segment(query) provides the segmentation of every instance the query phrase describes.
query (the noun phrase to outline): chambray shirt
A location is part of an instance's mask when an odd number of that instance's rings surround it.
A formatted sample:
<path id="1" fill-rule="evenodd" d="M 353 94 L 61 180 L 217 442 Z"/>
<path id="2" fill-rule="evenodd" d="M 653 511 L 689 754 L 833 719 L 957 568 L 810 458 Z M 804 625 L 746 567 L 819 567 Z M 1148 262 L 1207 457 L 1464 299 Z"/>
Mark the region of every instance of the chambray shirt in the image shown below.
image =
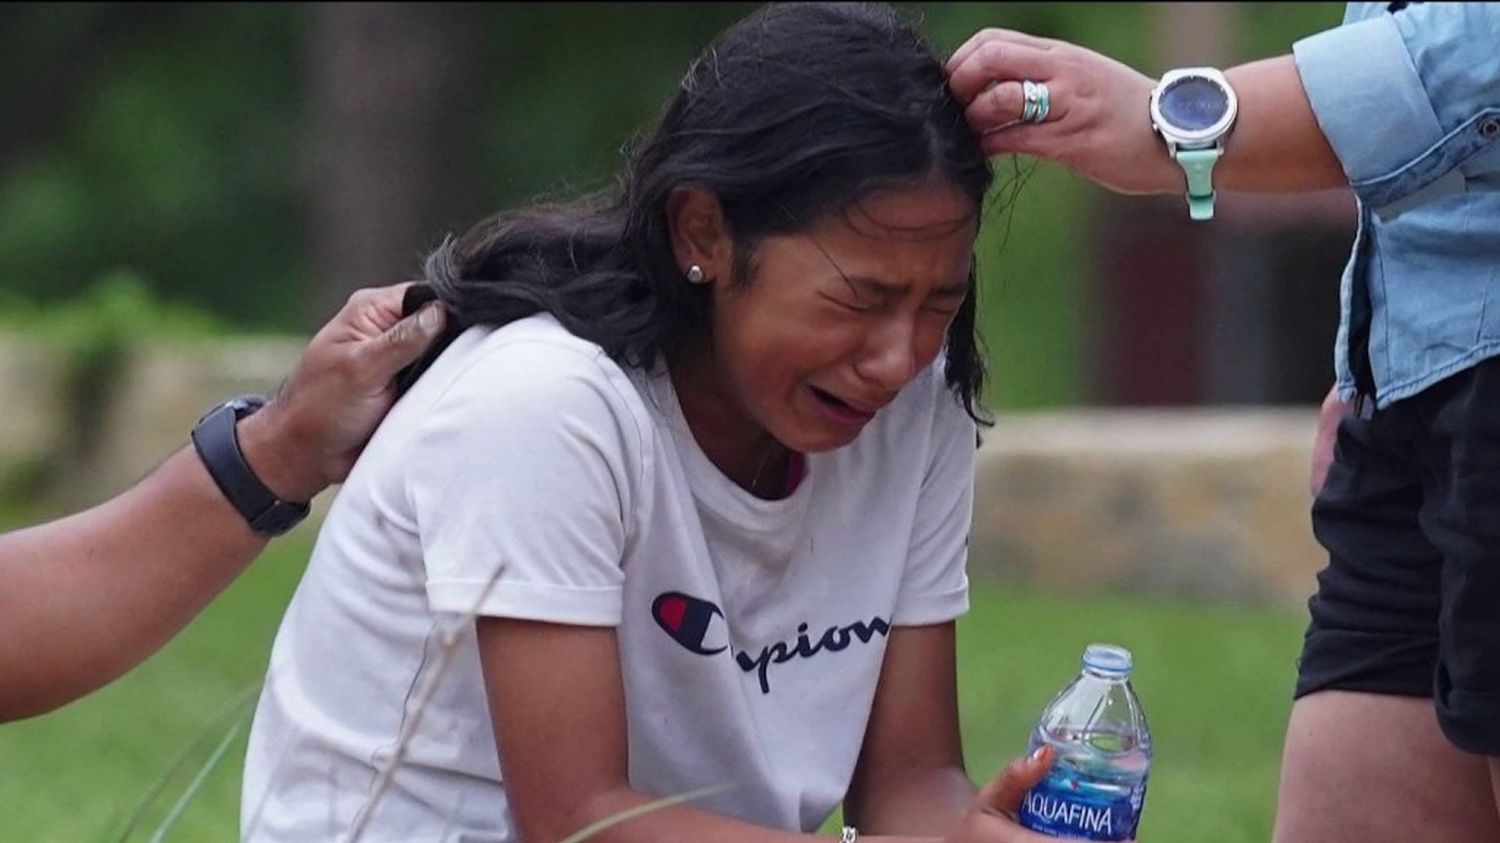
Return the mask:
<path id="1" fill-rule="evenodd" d="M 1360 227 L 1341 285 L 1342 317 L 1334 355 L 1341 397 L 1371 396 L 1381 409 L 1500 352 L 1500 3 L 1416 3 L 1391 11 L 1403 4 L 1349 3 L 1343 26 L 1296 42 L 1292 52 L 1313 110 L 1359 200 Z"/>

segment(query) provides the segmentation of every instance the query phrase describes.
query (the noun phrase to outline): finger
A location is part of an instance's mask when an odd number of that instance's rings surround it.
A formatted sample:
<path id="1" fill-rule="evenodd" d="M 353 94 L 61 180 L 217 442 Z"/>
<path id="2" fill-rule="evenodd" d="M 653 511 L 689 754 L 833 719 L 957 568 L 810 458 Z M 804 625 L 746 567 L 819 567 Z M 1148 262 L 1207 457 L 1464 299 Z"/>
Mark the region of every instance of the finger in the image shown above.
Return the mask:
<path id="1" fill-rule="evenodd" d="M 446 311 L 439 302 L 431 302 L 413 314 L 399 321 L 387 331 L 371 341 L 372 349 L 369 358 L 378 369 L 372 376 L 372 380 L 384 383 L 395 377 L 398 372 L 418 359 L 442 332 L 446 321 Z"/>
<path id="2" fill-rule="evenodd" d="M 1017 80 L 996 83 L 981 93 L 965 108 L 964 115 L 969 126 L 981 134 L 1003 128 L 1020 122 L 1025 103 L 1022 83 Z"/>
<path id="3" fill-rule="evenodd" d="M 1049 746 L 1044 745 L 1029 756 L 1013 760 L 981 790 L 978 796 L 979 803 L 989 810 L 1014 817 L 1018 812 L 1025 794 L 1043 778 L 1052 764 L 1054 750 Z"/>
<path id="4" fill-rule="evenodd" d="M 379 338 L 403 319 L 403 305 L 404 295 L 414 282 L 403 282 L 382 287 L 361 288 L 353 292 L 339 312 L 319 333 L 328 334 L 335 343 L 361 343 Z"/>
<path id="5" fill-rule="evenodd" d="M 965 60 L 977 49 L 984 44 L 991 41 L 1009 41 L 1045 49 L 1050 44 L 1046 40 L 1017 31 L 994 27 L 990 27 L 979 31 L 956 49 L 945 64 L 945 68 L 950 72 Z"/>
<path id="6" fill-rule="evenodd" d="M 407 290 L 414 282 L 404 282 L 376 288 L 367 288 L 356 291 L 350 298 L 348 307 L 357 310 L 366 318 L 371 320 L 374 328 L 381 332 L 387 331 L 402 319 L 402 310 L 404 297 Z"/>
<path id="7" fill-rule="evenodd" d="M 993 28 L 986 28 L 978 32 L 963 43 L 953 52 L 945 63 L 945 71 L 950 73 L 966 60 L 980 46 L 992 40 L 999 40 L 1000 30 Z"/>
<path id="8" fill-rule="evenodd" d="M 950 88 L 958 102 L 967 105 L 993 82 L 1015 80 L 1027 78 L 1037 81 L 1048 81 L 1052 76 L 1053 59 L 1046 51 L 1031 45 L 1010 41 L 992 39 L 978 46 L 961 62 L 953 66 L 948 79 Z"/>

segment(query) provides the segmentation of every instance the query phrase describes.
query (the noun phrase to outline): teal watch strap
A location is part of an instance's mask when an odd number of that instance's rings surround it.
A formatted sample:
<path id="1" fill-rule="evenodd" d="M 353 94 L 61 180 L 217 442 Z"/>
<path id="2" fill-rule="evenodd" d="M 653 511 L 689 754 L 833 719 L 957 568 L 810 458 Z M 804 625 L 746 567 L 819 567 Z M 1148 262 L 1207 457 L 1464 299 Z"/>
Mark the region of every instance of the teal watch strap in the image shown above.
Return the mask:
<path id="1" fill-rule="evenodd" d="M 1212 183 L 1212 170 L 1223 151 L 1222 147 L 1216 146 L 1210 148 L 1196 149 L 1178 149 L 1175 158 L 1186 174 L 1187 180 L 1187 196 L 1191 219 L 1200 221 L 1211 219 L 1214 213 L 1215 192 Z"/>

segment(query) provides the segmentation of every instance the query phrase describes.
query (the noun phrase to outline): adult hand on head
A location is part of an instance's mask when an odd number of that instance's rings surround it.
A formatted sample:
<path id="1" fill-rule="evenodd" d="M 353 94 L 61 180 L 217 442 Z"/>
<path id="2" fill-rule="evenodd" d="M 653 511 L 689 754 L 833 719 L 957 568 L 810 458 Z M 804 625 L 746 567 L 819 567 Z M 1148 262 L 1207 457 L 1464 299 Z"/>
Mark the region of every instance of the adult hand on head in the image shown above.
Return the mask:
<path id="1" fill-rule="evenodd" d="M 395 374 L 418 358 L 444 329 L 445 312 L 436 301 L 402 319 L 402 300 L 409 283 L 356 291 L 337 315 L 315 335 L 285 384 L 266 408 L 239 423 L 239 435 L 248 462 L 266 484 L 284 500 L 307 501 L 328 485 L 344 480 L 372 433 L 395 401 Z"/>
<path id="2" fill-rule="evenodd" d="M 983 136 L 984 150 L 990 155 L 1021 153 L 1061 163 L 1112 190 L 1131 194 L 1180 192 L 1185 189 L 1185 178 L 1150 125 L 1149 100 L 1156 81 L 1113 59 L 1069 43 L 991 27 L 974 35 L 954 53 L 947 65 L 950 88 L 964 108 L 969 125 Z M 1023 79 L 1047 85 L 1051 105 L 1042 123 L 1023 122 Z"/>
<path id="3" fill-rule="evenodd" d="M 1045 776 L 1053 761 L 1053 750 L 1049 747 L 1043 747 L 1031 756 L 1014 760 L 981 789 L 959 826 L 944 839 L 944 843 L 1054 843 L 1058 838 L 1048 837 L 1022 828 L 1016 821 L 1024 795 Z"/>

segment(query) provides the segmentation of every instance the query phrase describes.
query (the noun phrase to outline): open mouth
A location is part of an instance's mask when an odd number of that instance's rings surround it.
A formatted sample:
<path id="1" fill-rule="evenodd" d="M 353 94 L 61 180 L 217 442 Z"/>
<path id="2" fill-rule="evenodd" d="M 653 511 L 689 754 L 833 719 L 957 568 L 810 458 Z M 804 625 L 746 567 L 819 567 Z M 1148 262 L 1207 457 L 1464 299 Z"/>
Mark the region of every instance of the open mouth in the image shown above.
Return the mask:
<path id="1" fill-rule="evenodd" d="M 841 423 L 861 425 L 873 418 L 874 413 L 859 410 L 836 396 L 828 392 L 815 387 L 811 387 L 812 393 L 828 414 Z"/>
<path id="2" fill-rule="evenodd" d="M 812 386 L 812 391 L 818 399 L 835 408 L 850 412 L 856 412 L 853 407 L 832 394 Z"/>

